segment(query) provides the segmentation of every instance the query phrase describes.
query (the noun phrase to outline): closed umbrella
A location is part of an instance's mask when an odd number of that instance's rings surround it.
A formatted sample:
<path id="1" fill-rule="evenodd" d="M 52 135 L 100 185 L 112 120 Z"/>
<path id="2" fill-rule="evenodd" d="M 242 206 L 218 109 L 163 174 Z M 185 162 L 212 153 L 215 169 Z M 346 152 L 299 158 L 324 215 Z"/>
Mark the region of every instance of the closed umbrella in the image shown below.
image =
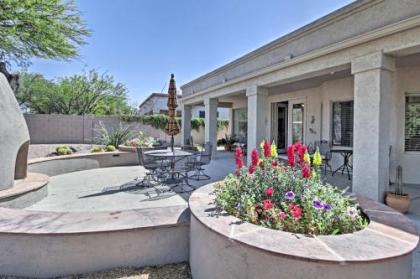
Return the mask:
<path id="1" fill-rule="evenodd" d="M 173 152 L 174 148 L 174 136 L 178 134 L 180 131 L 179 126 L 176 120 L 176 116 L 177 100 L 176 85 L 174 77 L 174 74 L 171 74 L 171 77 L 168 90 L 168 102 L 167 100 L 168 114 L 169 118 L 165 128 L 166 133 L 171 136 L 171 149 Z"/>

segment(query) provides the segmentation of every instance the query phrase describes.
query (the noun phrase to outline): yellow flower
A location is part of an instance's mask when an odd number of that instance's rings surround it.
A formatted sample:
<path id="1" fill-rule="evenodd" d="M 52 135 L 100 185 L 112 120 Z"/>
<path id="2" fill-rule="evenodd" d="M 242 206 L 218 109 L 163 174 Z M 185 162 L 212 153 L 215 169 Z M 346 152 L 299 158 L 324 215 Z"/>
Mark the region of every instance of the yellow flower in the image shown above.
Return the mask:
<path id="1" fill-rule="evenodd" d="M 322 165 L 322 159 L 321 155 L 319 151 L 319 150 L 318 146 L 314 155 L 313 162 L 313 163 L 315 166 L 319 166 Z"/>
<path id="2" fill-rule="evenodd" d="M 308 164 L 310 164 L 310 162 L 311 162 L 309 153 L 306 151 L 304 155 L 304 162 Z"/>
<path id="3" fill-rule="evenodd" d="M 276 158 L 278 157 L 277 148 L 277 147 L 274 142 L 271 144 L 271 157 Z"/>
<path id="4" fill-rule="evenodd" d="M 260 144 L 260 149 L 263 150 L 264 150 L 264 139 Z"/>

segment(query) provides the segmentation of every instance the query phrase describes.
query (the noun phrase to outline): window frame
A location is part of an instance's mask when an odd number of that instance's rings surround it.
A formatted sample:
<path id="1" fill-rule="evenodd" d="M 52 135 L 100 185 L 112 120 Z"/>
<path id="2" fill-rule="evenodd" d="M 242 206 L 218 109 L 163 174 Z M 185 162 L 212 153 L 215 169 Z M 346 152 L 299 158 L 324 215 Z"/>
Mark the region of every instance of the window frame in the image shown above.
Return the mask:
<path id="1" fill-rule="evenodd" d="M 329 135 L 331 146 L 336 147 L 348 147 L 353 148 L 354 142 L 354 116 L 355 118 L 354 111 L 354 99 L 352 98 L 336 98 L 338 99 L 334 99 L 330 100 L 330 104 L 329 121 L 330 125 L 329 130 Z M 334 114 L 334 103 L 345 103 L 347 102 L 353 102 L 353 128 L 352 126 L 353 134 L 353 142 L 352 140 L 353 145 L 349 146 L 340 144 L 334 144 L 333 137 L 333 132 L 334 122 L 333 118 Z"/>
<path id="2" fill-rule="evenodd" d="M 407 154 L 414 154 L 418 155 L 420 154 L 420 150 L 416 151 L 412 150 L 407 151 L 405 146 L 406 136 L 406 113 L 407 101 L 407 97 L 410 95 L 420 96 L 420 91 L 415 91 L 413 92 L 405 92 L 403 98 L 403 111 L 402 115 L 403 119 L 403 133 L 402 148 L 404 153 Z"/>

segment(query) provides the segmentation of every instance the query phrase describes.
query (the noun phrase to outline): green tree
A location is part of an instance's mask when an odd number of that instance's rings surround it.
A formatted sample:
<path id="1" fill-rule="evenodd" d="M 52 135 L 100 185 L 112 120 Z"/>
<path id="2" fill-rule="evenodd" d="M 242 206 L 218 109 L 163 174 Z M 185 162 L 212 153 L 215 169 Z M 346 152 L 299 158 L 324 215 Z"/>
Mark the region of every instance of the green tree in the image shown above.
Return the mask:
<path id="1" fill-rule="evenodd" d="M 66 60 L 78 56 L 78 46 L 85 44 L 85 38 L 91 34 L 82 20 L 78 9 L 73 0 L 66 1 L 58 0 L 0 0 L 0 62 L 15 63 L 19 66 L 28 66 L 30 58 L 35 57 L 50 59 L 62 59 Z"/>
<path id="2" fill-rule="evenodd" d="M 122 83 L 116 83 L 111 75 L 104 73 L 100 74 L 96 70 L 92 70 L 87 73 L 75 75 L 58 79 L 54 81 L 46 80 L 42 75 L 30 73 L 21 73 L 21 84 L 16 95 L 18 101 L 22 108 L 32 113 L 49 114 L 70 114 L 81 115 L 85 114 L 92 115 L 127 115 L 131 114 L 132 108 L 128 105 L 127 98 L 127 89 Z"/>

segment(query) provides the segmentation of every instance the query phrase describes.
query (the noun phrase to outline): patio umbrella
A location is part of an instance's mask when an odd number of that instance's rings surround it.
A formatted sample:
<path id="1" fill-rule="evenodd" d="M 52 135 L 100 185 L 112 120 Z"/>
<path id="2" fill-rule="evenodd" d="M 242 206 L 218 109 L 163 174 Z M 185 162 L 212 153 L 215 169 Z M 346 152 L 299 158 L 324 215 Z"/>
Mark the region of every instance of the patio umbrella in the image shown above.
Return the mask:
<path id="1" fill-rule="evenodd" d="M 173 152 L 174 148 L 174 136 L 178 134 L 180 131 L 178 124 L 175 118 L 176 116 L 177 100 L 176 85 L 174 77 L 174 74 L 171 74 L 170 85 L 169 83 L 168 94 L 168 103 L 167 101 L 168 113 L 169 117 L 165 129 L 166 133 L 171 136 L 171 149 Z"/>

